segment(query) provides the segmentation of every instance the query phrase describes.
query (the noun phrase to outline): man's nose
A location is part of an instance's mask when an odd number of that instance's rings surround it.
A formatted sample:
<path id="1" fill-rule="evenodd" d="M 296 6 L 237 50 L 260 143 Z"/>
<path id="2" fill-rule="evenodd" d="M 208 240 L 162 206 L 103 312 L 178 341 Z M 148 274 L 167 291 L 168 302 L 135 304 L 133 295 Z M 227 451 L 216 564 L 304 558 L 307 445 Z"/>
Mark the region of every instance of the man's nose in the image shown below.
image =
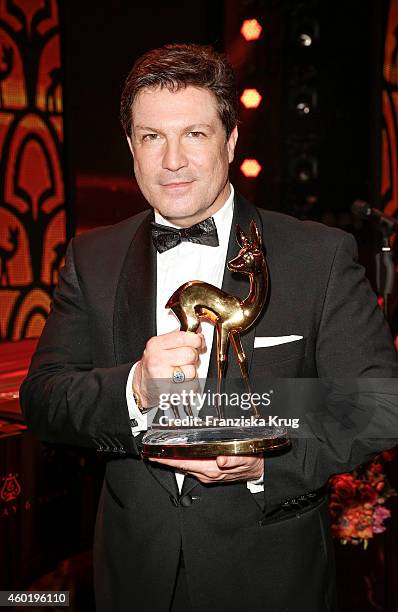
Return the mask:
<path id="1" fill-rule="evenodd" d="M 164 154 L 162 162 L 162 167 L 169 170 L 173 171 L 177 171 L 181 168 L 188 166 L 188 161 L 186 155 L 180 142 L 178 141 L 174 141 L 172 142 L 168 142 Z"/>

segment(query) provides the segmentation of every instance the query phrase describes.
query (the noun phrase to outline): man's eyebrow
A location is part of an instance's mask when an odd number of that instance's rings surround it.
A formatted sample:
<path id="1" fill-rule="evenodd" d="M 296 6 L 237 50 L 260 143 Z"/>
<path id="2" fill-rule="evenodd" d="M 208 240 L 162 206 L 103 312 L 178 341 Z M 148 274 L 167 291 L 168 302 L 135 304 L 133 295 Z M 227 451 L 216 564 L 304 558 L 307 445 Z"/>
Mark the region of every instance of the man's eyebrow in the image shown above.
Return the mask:
<path id="1" fill-rule="evenodd" d="M 193 131 L 196 129 L 202 128 L 206 128 L 213 131 L 213 127 L 209 124 L 203 123 L 197 123 L 199 124 L 194 124 L 187 126 L 183 128 L 183 131 Z M 153 127 L 140 125 L 141 124 L 137 124 L 132 127 L 136 130 L 137 130 L 160 133 L 162 130 Z"/>
<path id="2" fill-rule="evenodd" d="M 212 130 L 213 128 L 210 124 L 202 123 L 196 123 L 198 124 L 193 124 L 186 127 L 185 129 L 189 131 L 191 131 L 197 128 L 206 128 Z"/>
<path id="3" fill-rule="evenodd" d="M 160 131 L 156 128 L 151 127 L 147 126 L 143 126 L 138 124 L 133 126 L 133 129 L 139 130 L 143 130 L 151 132 L 158 132 Z"/>

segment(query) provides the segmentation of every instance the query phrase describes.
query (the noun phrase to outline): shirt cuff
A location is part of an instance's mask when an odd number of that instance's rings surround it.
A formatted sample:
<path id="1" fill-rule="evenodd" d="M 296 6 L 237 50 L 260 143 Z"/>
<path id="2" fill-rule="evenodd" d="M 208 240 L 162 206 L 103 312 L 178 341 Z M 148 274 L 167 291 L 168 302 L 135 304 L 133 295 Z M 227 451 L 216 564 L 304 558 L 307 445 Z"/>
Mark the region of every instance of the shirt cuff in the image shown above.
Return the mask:
<path id="1" fill-rule="evenodd" d="M 253 481 L 247 481 L 247 487 L 250 491 L 252 493 L 259 493 L 264 491 L 264 472 L 261 477 L 257 480 Z"/>
<path id="2" fill-rule="evenodd" d="M 132 434 L 135 436 L 148 429 L 147 414 L 143 414 L 136 404 L 133 393 L 133 379 L 136 367 L 139 362 L 136 362 L 132 367 L 129 374 L 127 381 L 126 390 L 126 398 L 130 421 L 131 429 Z"/>

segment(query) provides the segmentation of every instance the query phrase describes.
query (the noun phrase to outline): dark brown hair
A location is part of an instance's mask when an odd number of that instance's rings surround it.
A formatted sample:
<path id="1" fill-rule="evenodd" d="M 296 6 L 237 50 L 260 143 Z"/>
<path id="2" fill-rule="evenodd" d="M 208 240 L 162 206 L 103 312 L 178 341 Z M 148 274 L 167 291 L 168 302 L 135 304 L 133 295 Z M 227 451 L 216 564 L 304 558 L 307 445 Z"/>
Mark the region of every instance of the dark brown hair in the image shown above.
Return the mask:
<path id="1" fill-rule="evenodd" d="M 173 92 L 185 87 L 190 86 L 205 88 L 212 92 L 217 102 L 218 112 L 228 138 L 237 123 L 238 105 L 238 99 L 235 74 L 225 55 L 216 52 L 212 47 L 193 44 L 168 44 L 163 47 L 149 51 L 138 59 L 134 64 L 124 84 L 121 99 L 121 107 L 120 112 L 121 122 L 127 135 L 131 137 L 131 121 L 132 105 L 139 91 L 145 88 L 165 88 Z"/>

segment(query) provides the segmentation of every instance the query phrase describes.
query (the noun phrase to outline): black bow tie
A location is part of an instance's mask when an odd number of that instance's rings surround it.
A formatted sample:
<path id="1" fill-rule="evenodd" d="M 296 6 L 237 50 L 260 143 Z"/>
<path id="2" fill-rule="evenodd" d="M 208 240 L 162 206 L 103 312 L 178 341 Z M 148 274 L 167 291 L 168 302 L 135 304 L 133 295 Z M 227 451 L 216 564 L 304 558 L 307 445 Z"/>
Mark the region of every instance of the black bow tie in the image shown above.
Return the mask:
<path id="1" fill-rule="evenodd" d="M 185 241 L 215 247 L 219 245 L 217 230 L 214 219 L 211 217 L 196 224 L 189 228 L 178 228 L 167 226 L 152 222 L 152 239 L 157 251 L 161 253 L 170 249 Z"/>

